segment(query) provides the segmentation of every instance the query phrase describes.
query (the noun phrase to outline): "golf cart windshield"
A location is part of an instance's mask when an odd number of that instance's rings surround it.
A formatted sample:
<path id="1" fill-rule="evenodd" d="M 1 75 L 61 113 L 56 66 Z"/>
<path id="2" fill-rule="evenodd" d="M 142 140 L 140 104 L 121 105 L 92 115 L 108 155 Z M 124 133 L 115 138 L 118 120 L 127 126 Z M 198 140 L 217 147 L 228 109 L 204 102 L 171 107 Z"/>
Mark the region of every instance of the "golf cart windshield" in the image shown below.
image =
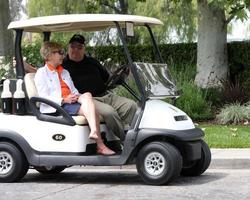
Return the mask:
<path id="1" fill-rule="evenodd" d="M 142 84 L 144 87 L 146 94 L 147 97 L 153 99 L 157 98 L 157 99 L 177 96 L 176 88 L 174 83 L 171 78 L 168 68 L 167 64 L 151 63 L 149 63 L 135 62 L 136 69 L 139 75 L 140 80 Z"/>

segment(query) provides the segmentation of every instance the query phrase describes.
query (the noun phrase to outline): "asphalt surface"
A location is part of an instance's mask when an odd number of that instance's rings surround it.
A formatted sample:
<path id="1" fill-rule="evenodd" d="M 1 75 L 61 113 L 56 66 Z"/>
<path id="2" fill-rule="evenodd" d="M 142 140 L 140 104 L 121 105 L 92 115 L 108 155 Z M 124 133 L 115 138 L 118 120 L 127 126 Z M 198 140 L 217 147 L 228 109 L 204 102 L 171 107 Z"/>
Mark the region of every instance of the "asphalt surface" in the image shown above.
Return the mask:
<path id="1" fill-rule="evenodd" d="M 101 200 L 155 200 L 165 200 L 169 199 L 174 200 L 236 200 L 250 200 L 250 170 L 228 169 L 208 169 L 203 175 L 196 177 L 179 177 L 167 185 L 159 186 L 146 185 L 140 178 L 135 169 L 106 169 L 96 168 L 88 169 L 82 167 L 78 169 L 74 168 L 69 168 L 57 175 L 44 175 L 40 174 L 34 170 L 29 170 L 28 174 L 23 178 L 21 182 L 13 183 L 0 184 L 0 199 L 3 200 Z"/>
<path id="2" fill-rule="evenodd" d="M 246 200 L 250 199 L 250 149 L 211 149 L 212 157 L 212 161 L 210 166 L 205 173 L 197 177 L 179 177 L 175 180 L 167 185 L 161 186 L 156 186 L 146 185 L 139 176 L 136 171 L 135 165 L 131 165 L 118 167 L 111 166 L 103 167 L 81 166 L 76 166 L 65 169 L 62 173 L 54 175 L 43 175 L 32 169 L 28 173 L 20 182 L 14 183 L 0 183 L 0 200 L 91 200 L 108 200 L 112 199 L 117 200 L 150 200 L 154 199 L 161 200 L 171 199 L 176 200 L 198 200 L 202 199 L 209 200 L 233 200 L 237 199 Z"/>

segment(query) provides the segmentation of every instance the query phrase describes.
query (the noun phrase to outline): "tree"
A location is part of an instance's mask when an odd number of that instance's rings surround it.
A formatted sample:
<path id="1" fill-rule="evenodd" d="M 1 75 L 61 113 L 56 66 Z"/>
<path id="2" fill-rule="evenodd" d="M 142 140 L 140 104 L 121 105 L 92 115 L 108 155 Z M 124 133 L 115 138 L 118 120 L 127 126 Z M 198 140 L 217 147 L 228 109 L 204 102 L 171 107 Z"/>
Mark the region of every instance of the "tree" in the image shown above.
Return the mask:
<path id="1" fill-rule="evenodd" d="M 48 15 L 79 13 L 99 13 L 132 14 L 149 16 L 158 18 L 164 22 L 164 26 L 154 28 L 154 31 L 157 41 L 161 43 L 176 41 L 172 36 L 175 31 L 178 36 L 178 41 L 188 42 L 193 41 L 196 35 L 196 22 L 194 19 L 196 14 L 196 10 L 194 10 L 194 5 L 189 3 L 191 0 L 182 1 L 178 4 L 181 9 L 176 9 L 175 4 L 170 0 L 149 0 L 151 1 L 143 0 L 59 0 L 29 0 L 28 5 L 29 17 L 43 16 Z M 98 34 L 98 36 L 91 34 L 87 34 L 88 39 L 94 40 L 96 44 L 117 44 L 118 40 L 107 30 L 102 34 Z M 137 43 L 150 43 L 150 38 L 146 30 L 140 29 L 136 31 L 136 37 L 132 40 Z M 66 37 L 61 36 L 55 39 L 65 39 Z M 184 17 L 183 13 L 187 13 Z M 163 9 L 165 7 L 169 10 Z M 165 15 L 167 11 L 168 15 Z"/>
<path id="2" fill-rule="evenodd" d="M 189 42 L 195 40 L 198 30 L 197 61 L 197 74 L 194 80 L 198 86 L 203 88 L 212 87 L 221 87 L 221 81 L 226 79 L 229 72 L 228 67 L 227 44 L 227 28 L 232 19 L 247 19 L 246 10 L 250 8 L 250 0 L 163 0 L 115 0 L 75 0 L 74 3 L 70 0 L 45 0 L 41 1 L 29 0 L 29 4 L 38 9 L 33 13 L 39 16 L 52 14 L 73 13 L 82 13 L 86 12 L 91 13 L 125 13 L 152 16 L 161 19 L 165 25 L 154 31 L 158 42 L 166 43 L 171 40 L 173 34 L 177 36 L 179 41 Z M 139 36 L 137 41 L 147 42 L 146 32 L 138 31 Z M 110 34 L 102 34 L 103 37 L 101 41 L 111 42 Z"/>
<path id="3" fill-rule="evenodd" d="M 101 12 L 102 11 L 104 13 L 108 13 L 113 12 L 117 14 L 128 14 L 128 4 L 129 6 L 128 0 L 118 0 L 120 1 L 112 0 L 99 0 L 99 5 L 102 6 Z"/>
<path id="4" fill-rule="evenodd" d="M 70 14 L 91 13 L 98 13 L 98 4 L 97 0 L 29 0 L 27 3 L 27 9 L 29 18 L 33 17 L 46 16 L 55 15 Z M 73 33 L 67 32 L 69 33 L 54 33 L 51 35 L 52 39 L 58 41 L 63 42 L 67 41 L 71 37 Z M 92 34 L 85 34 L 86 39 L 89 40 L 92 36 Z"/>
<path id="5" fill-rule="evenodd" d="M 221 81 L 226 80 L 229 72 L 228 67 L 227 42 L 227 27 L 231 20 L 235 18 L 243 20 L 247 18 L 246 9 L 248 9 L 250 5 L 250 0 L 241 1 L 243 0 L 197 0 L 198 18 L 198 27 L 197 66 L 197 74 L 195 80 L 196 84 L 202 88 L 215 87 L 221 87 Z"/>
<path id="6" fill-rule="evenodd" d="M 166 15 L 170 15 L 175 12 L 173 19 L 176 19 L 176 25 L 177 35 L 180 36 L 187 33 L 187 38 L 194 38 L 197 30 L 198 30 L 197 59 L 197 74 L 195 78 L 195 81 L 198 86 L 203 88 L 214 87 L 221 87 L 221 81 L 227 79 L 229 71 L 228 68 L 227 43 L 227 33 L 230 23 L 233 19 L 239 19 L 243 20 L 247 18 L 246 10 L 249 9 L 250 0 L 185 0 L 187 1 L 179 0 L 165 0 L 165 4 L 163 8 Z"/>
<path id="7" fill-rule="evenodd" d="M 68 14 L 85 13 L 96 13 L 98 2 L 94 0 L 29 0 L 27 4 L 29 17 L 47 16 L 52 15 Z"/>
<path id="8" fill-rule="evenodd" d="M 66 14 L 85 13 L 109 13 L 124 14 L 128 14 L 129 10 L 129 4 L 134 4 L 143 0 L 135 0 L 137 1 L 131 0 L 28 0 L 28 13 L 29 17 L 45 16 L 50 15 Z M 114 41 L 117 42 L 117 38 L 111 38 L 113 34 L 109 34 L 111 30 L 107 30 L 102 33 L 95 34 L 91 33 L 85 33 L 85 36 L 89 42 L 91 38 L 95 44 L 110 44 Z M 52 38 L 58 40 L 67 40 L 73 33 L 66 34 L 68 33 L 62 35 L 54 34 L 53 33 Z"/>
<path id="9" fill-rule="evenodd" d="M 25 6 L 22 5 L 22 0 L 9 0 L 9 4 L 10 12 L 11 21 L 18 20 L 21 18 L 21 11 L 25 13 L 26 13 L 26 9 Z"/>
<path id="10" fill-rule="evenodd" d="M 0 56 L 8 56 L 8 57 L 13 55 L 13 37 L 12 32 L 11 30 L 7 30 L 7 28 L 10 22 L 10 16 L 9 5 L 9 1 L 7 0 L 1 0 L 0 3 Z"/>

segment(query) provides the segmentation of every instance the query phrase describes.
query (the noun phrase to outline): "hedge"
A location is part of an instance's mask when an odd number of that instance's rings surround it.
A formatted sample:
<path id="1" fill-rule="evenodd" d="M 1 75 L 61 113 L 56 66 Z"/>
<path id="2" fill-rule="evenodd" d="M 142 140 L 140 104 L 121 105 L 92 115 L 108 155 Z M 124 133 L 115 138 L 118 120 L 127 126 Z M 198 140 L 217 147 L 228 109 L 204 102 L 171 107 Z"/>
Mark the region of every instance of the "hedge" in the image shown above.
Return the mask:
<path id="1" fill-rule="evenodd" d="M 238 79 L 242 81 L 245 88 L 250 88 L 250 56 L 249 52 L 250 48 L 250 42 L 233 42 L 228 44 L 228 53 L 230 72 L 232 80 Z M 175 66 L 196 65 L 197 55 L 197 43 L 184 43 L 182 44 L 163 44 L 159 46 L 163 58 L 166 63 L 171 64 Z M 117 46 L 111 45 L 109 46 L 87 47 L 87 51 L 93 56 L 97 58 L 98 60 L 103 61 L 107 60 L 107 58 L 111 58 L 111 63 L 110 65 L 119 63 L 120 64 L 126 63 L 127 61 L 123 51 L 123 46 Z M 156 58 L 154 56 L 154 50 L 151 46 L 145 45 L 137 45 L 133 46 L 129 46 L 129 47 L 133 60 L 137 61 L 152 62 L 156 62 Z M 27 61 L 35 66 L 41 66 L 42 60 L 39 54 L 39 50 L 41 45 L 40 43 L 34 43 L 23 46 L 23 56 L 27 57 Z"/>

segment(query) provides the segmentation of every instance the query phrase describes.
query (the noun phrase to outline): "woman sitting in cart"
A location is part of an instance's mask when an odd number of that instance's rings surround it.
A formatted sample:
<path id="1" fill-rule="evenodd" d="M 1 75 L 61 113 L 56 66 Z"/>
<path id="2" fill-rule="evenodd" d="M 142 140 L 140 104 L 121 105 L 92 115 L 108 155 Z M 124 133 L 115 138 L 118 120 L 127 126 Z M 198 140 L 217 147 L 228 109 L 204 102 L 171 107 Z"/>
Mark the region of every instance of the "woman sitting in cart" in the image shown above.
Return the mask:
<path id="1" fill-rule="evenodd" d="M 97 144 L 97 153 L 104 155 L 112 155 L 116 153 L 108 148 L 103 142 L 100 134 L 99 115 L 96 110 L 93 102 L 91 93 L 87 92 L 83 94 L 79 94 L 78 90 L 75 87 L 68 71 L 64 69 L 61 65 L 63 61 L 64 56 L 64 52 L 61 45 L 57 43 L 53 42 L 45 42 L 41 48 L 40 51 L 41 56 L 45 59 L 45 67 L 39 68 L 35 76 L 35 84 L 38 91 L 39 96 L 47 98 L 60 105 L 65 109 L 65 111 L 71 115 L 80 115 L 85 116 L 89 124 L 90 130 L 89 138 L 95 140 Z M 40 111 L 43 113 L 54 113 L 55 109 L 50 106 L 45 104 L 40 104 Z"/>

